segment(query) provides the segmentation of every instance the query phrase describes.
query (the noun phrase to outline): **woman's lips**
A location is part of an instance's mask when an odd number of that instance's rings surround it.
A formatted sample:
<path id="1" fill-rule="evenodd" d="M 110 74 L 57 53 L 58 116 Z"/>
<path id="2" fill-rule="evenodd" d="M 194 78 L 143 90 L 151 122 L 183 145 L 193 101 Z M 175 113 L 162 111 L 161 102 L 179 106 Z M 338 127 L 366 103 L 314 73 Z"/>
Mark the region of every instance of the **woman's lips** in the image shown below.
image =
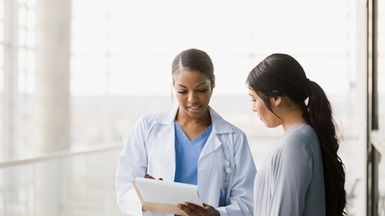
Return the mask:
<path id="1" fill-rule="evenodd" d="M 188 106 L 189 109 L 193 112 L 200 112 L 200 110 L 202 106 L 200 105 L 196 105 L 198 106 Z"/>
<path id="2" fill-rule="evenodd" d="M 188 108 L 195 110 L 199 109 L 201 106 L 199 105 L 197 106 L 188 106 Z"/>

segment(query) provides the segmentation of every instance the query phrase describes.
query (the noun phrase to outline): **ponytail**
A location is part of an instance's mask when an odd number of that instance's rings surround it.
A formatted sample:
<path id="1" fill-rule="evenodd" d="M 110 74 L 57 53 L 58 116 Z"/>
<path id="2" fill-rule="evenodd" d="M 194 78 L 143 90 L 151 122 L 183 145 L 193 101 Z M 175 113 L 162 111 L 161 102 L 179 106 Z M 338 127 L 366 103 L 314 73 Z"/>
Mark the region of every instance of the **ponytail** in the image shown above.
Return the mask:
<path id="1" fill-rule="evenodd" d="M 344 210 L 346 202 L 346 193 L 344 189 L 345 177 L 344 165 L 341 159 L 337 154 L 339 146 L 339 141 L 336 135 L 335 124 L 333 120 L 331 105 L 323 90 L 316 82 L 308 81 L 305 87 L 308 97 L 308 103 L 305 110 L 304 109 L 303 117 L 313 128 L 316 132 L 320 143 L 323 165 L 324 175 L 325 193 L 326 215 L 335 216 L 347 215 Z"/>

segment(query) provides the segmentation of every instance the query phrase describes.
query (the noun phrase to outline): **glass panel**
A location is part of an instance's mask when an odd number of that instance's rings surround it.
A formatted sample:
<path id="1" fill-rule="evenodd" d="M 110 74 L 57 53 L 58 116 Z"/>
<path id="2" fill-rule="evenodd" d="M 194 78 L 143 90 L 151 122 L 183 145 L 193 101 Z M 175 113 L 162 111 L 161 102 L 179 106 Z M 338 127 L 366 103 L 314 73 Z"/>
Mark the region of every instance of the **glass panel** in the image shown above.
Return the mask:
<path id="1" fill-rule="evenodd" d="M 27 33 L 24 27 L 20 27 L 22 28 L 19 28 L 18 35 L 19 39 L 18 43 L 19 47 L 24 47 L 26 44 L 26 38 L 27 40 L 26 35 Z"/>
<path id="2" fill-rule="evenodd" d="M 26 54 L 26 50 L 23 48 L 19 48 L 18 57 L 18 68 L 21 74 L 26 68 L 26 61 L 27 57 Z"/>
<path id="3" fill-rule="evenodd" d="M 73 17 L 71 25 L 72 31 L 71 52 L 76 54 L 83 53 L 93 54 L 98 53 L 102 53 L 106 52 L 107 44 L 107 17 L 108 1 L 97 1 L 84 0 L 80 1 L 73 1 L 73 9 L 72 13 Z M 92 10 L 90 10 L 89 5 L 92 5 Z"/>
<path id="4" fill-rule="evenodd" d="M 0 20 L 2 20 L 3 22 L 4 18 L 4 0 L 1 0 L 0 3 Z"/>
<path id="5" fill-rule="evenodd" d="M 378 185 L 378 195 L 379 199 L 378 204 L 378 216 L 385 216 L 385 155 L 381 155 L 380 163 L 378 165 L 379 169 L 378 170 L 379 174 Z"/>
<path id="6" fill-rule="evenodd" d="M 0 43 L 0 68 L 3 68 L 4 66 L 4 45 Z M 3 76 L 2 78 L 4 78 Z"/>
<path id="7" fill-rule="evenodd" d="M 27 21 L 26 26 L 28 29 L 32 29 L 36 27 L 36 13 L 34 9 L 29 8 L 28 10 L 27 17 Z"/>
<path id="8" fill-rule="evenodd" d="M 28 32 L 27 30 L 26 46 L 29 48 L 34 48 L 36 44 L 36 32 L 32 30 L 29 30 Z"/>
<path id="9" fill-rule="evenodd" d="M 96 55 L 91 56 L 73 56 L 71 60 L 71 94 L 74 95 L 98 95 L 98 96 L 106 94 L 106 84 L 107 82 L 105 73 L 107 68 L 106 63 L 107 65 L 106 59 L 102 56 Z"/>
<path id="10" fill-rule="evenodd" d="M 32 8 L 30 7 L 35 7 L 36 5 L 36 0 L 27 0 L 26 5 L 27 7 Z"/>
<path id="11" fill-rule="evenodd" d="M 35 70 L 36 64 L 36 55 L 35 51 L 30 49 L 30 50 L 27 51 L 27 59 L 26 66 L 27 70 L 31 71 Z"/>
<path id="12" fill-rule="evenodd" d="M 0 43 L 3 43 L 4 41 L 4 24 L 1 20 L 0 22 Z"/>
<path id="13" fill-rule="evenodd" d="M 26 15 L 27 10 L 26 10 L 25 6 L 20 6 L 19 9 L 19 18 L 18 16 L 19 27 L 24 27 L 26 23 L 26 19 L 27 13 Z"/>
<path id="14" fill-rule="evenodd" d="M 0 169 L 0 215 L 20 215 L 41 216 L 64 215 L 76 216 L 89 215 L 99 216 L 106 215 L 119 216 L 124 215 L 117 206 L 116 202 L 115 187 L 115 174 L 116 166 L 121 150 L 120 148 L 91 153 L 51 159 L 44 161 L 9 167 Z"/>

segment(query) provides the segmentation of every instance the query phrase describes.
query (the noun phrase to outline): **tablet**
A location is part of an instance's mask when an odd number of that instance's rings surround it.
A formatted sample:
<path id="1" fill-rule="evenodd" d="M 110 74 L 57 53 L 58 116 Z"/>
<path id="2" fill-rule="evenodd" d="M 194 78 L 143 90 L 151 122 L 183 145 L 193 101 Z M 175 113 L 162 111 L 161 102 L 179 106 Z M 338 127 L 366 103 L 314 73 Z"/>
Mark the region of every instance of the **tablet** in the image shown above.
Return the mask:
<path id="1" fill-rule="evenodd" d="M 179 203 L 183 204 L 187 202 L 193 203 L 202 207 L 203 205 L 198 194 L 198 186 L 194 185 L 181 183 L 164 181 L 137 177 L 133 182 L 136 191 L 144 209 L 150 211 L 155 211 L 165 213 L 175 214 L 186 215 L 184 211 L 183 211 L 176 207 Z"/>

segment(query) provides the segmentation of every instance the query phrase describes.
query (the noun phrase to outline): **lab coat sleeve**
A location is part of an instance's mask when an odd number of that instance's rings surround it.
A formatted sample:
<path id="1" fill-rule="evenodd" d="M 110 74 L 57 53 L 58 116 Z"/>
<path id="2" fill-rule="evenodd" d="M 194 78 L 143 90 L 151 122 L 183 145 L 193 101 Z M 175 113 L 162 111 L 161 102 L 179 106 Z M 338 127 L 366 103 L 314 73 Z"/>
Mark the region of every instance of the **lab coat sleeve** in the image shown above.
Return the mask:
<path id="1" fill-rule="evenodd" d="M 227 206 L 217 208 L 221 216 L 222 215 L 234 216 L 238 215 L 249 216 L 253 215 L 253 193 L 254 179 L 257 172 L 248 143 L 246 135 L 241 131 L 239 137 L 235 137 L 234 160 L 235 164 L 235 168 L 231 183 L 231 187 L 228 189 L 229 197 Z"/>
<path id="2" fill-rule="evenodd" d="M 300 136 L 293 136 L 284 143 L 283 144 L 283 149 L 279 159 L 278 165 L 272 174 L 275 175 L 274 191 L 271 198 L 270 213 L 271 216 L 281 216 L 286 215 L 299 216 L 303 214 L 304 207 L 305 205 L 306 193 L 313 176 L 313 151 L 312 149 L 304 137 Z"/>
<path id="3" fill-rule="evenodd" d="M 117 201 L 118 205 L 122 212 L 132 215 L 142 215 L 142 206 L 135 190 L 133 186 L 132 181 L 137 177 L 143 177 L 147 170 L 146 136 L 147 128 L 143 117 L 137 121 L 128 137 L 127 141 L 120 156 L 117 168 L 116 179 L 116 187 Z"/>

